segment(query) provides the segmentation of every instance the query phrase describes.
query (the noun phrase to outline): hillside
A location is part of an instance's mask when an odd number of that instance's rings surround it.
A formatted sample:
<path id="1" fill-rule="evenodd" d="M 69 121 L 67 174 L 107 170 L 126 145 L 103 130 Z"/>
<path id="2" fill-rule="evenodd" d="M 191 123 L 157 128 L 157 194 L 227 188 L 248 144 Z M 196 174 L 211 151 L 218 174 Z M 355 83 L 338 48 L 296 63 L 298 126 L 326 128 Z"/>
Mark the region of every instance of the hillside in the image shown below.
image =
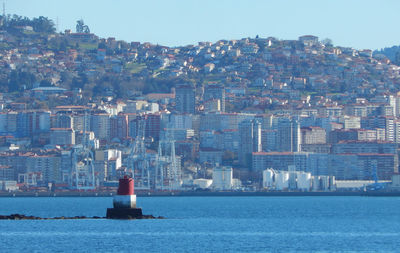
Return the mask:
<path id="1" fill-rule="evenodd" d="M 14 15 L 6 20 L 1 17 L 0 42 L 0 92 L 19 92 L 39 86 L 59 86 L 69 90 L 82 89 L 87 97 L 110 96 L 117 98 L 131 98 L 143 93 L 167 93 L 177 84 L 185 82 L 201 87 L 208 84 L 218 83 L 235 92 L 245 89 L 247 95 L 258 94 L 274 94 L 283 99 L 297 97 L 301 95 L 325 96 L 334 93 L 339 100 L 351 99 L 358 96 L 369 98 L 380 94 L 398 92 L 400 83 L 399 67 L 391 63 L 390 56 L 386 57 L 381 54 L 373 58 L 371 50 L 357 50 L 345 47 L 325 45 L 314 36 L 303 36 L 295 40 L 279 40 L 275 38 L 244 38 L 236 40 L 222 40 L 215 42 L 200 42 L 196 45 L 189 45 L 181 47 L 169 47 L 147 43 L 118 41 L 114 38 L 101 38 L 91 33 L 74 33 L 68 30 L 62 33 L 54 33 L 54 23 L 46 18 L 42 17 L 31 20 Z"/>
<path id="2" fill-rule="evenodd" d="M 390 47 L 387 47 L 380 50 L 378 50 L 374 51 L 374 55 L 378 55 L 380 54 L 385 56 L 398 65 L 400 64 L 400 46 L 394 46 Z"/>

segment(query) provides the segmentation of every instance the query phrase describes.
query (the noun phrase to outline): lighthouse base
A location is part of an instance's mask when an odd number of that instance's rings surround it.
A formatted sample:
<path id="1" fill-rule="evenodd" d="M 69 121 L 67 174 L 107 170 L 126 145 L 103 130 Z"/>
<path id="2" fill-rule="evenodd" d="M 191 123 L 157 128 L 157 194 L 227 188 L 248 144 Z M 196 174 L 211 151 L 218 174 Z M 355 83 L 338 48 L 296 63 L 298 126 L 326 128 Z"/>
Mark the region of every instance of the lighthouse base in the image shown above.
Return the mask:
<path id="1" fill-rule="evenodd" d="M 136 195 L 115 195 L 113 199 L 113 207 L 116 208 L 136 208 Z"/>
<path id="2" fill-rule="evenodd" d="M 107 208 L 106 218 L 109 219 L 139 219 L 143 218 L 142 209 L 140 208 Z"/>

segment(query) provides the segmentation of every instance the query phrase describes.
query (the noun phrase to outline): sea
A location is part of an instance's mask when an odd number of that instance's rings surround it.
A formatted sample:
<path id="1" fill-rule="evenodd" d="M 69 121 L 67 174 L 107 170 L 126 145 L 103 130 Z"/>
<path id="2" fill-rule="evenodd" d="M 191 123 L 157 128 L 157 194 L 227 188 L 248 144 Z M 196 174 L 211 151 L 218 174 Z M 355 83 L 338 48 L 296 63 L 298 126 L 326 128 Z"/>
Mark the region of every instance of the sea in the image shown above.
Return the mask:
<path id="1" fill-rule="evenodd" d="M 137 203 L 145 214 L 165 217 L 165 219 L 139 220 L 118 220 L 96 219 L 68 220 L 0 220 L 0 252 L 400 252 L 400 197 L 308 197 L 265 197 L 222 197 L 218 196 L 202 197 L 171 197 L 139 197 Z M 15 213 L 45 217 L 68 216 L 105 216 L 107 207 L 112 207 L 112 197 L 2 197 L 0 201 L 0 214 L 7 215 Z"/>

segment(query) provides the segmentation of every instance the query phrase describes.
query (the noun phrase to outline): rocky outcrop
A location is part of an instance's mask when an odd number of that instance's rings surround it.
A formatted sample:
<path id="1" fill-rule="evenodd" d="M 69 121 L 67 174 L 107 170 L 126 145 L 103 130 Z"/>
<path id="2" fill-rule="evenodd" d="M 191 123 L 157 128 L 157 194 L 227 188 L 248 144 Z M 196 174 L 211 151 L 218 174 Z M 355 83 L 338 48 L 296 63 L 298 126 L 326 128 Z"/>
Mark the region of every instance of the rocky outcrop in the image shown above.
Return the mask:
<path id="1" fill-rule="evenodd" d="M 9 215 L 0 215 L 0 220 L 54 220 L 73 219 L 105 219 L 106 217 L 93 216 L 91 217 L 82 216 L 66 217 L 62 216 L 58 217 L 48 217 L 46 218 L 33 216 L 29 216 L 21 214 L 13 214 Z M 164 217 L 158 216 L 160 217 L 156 217 L 152 215 L 140 215 L 142 216 L 134 217 L 130 217 L 127 219 L 164 219 Z"/>

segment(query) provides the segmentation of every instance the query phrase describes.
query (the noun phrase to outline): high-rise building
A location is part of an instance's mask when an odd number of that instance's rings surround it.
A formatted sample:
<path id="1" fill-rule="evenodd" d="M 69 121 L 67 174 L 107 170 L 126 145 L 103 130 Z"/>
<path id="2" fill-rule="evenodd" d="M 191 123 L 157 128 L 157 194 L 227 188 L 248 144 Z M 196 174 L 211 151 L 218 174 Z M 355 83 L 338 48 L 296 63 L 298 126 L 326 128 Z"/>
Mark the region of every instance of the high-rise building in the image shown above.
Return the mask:
<path id="1" fill-rule="evenodd" d="M 75 145 L 75 133 L 73 129 L 69 128 L 52 128 L 50 132 L 50 143 L 54 145 Z"/>
<path id="2" fill-rule="evenodd" d="M 204 112 L 214 112 L 221 111 L 221 104 L 219 99 L 212 99 L 204 101 Z"/>
<path id="3" fill-rule="evenodd" d="M 110 114 L 100 113 L 99 114 L 95 114 L 91 115 L 91 129 L 94 133 L 96 138 L 103 141 L 108 140 L 109 140 L 110 136 Z"/>
<path id="4" fill-rule="evenodd" d="M 176 111 L 181 113 L 185 113 L 194 114 L 195 112 L 195 89 L 193 86 L 189 85 L 180 85 L 176 87 L 175 101 L 176 103 Z"/>
<path id="5" fill-rule="evenodd" d="M 332 145 L 332 154 L 350 154 L 365 153 L 388 154 L 397 154 L 397 144 L 395 143 L 384 141 L 343 141 Z"/>
<path id="6" fill-rule="evenodd" d="M 0 133 L 7 133 L 7 113 L 0 113 Z"/>
<path id="7" fill-rule="evenodd" d="M 208 100 L 218 99 L 220 102 L 220 110 L 223 112 L 225 112 L 225 90 L 224 86 L 216 85 L 209 85 L 205 88 L 204 97 L 204 101 L 210 101 Z"/>
<path id="8" fill-rule="evenodd" d="M 276 139 L 277 134 L 277 130 L 268 129 L 266 130 L 262 130 L 262 150 L 267 152 L 276 151 L 277 151 L 276 143 L 277 137 Z"/>
<path id="9" fill-rule="evenodd" d="M 29 137 L 36 133 L 47 132 L 50 130 L 50 112 L 46 111 L 22 111 L 17 113 L 16 129 L 18 137 Z"/>
<path id="10" fill-rule="evenodd" d="M 379 180 L 390 180 L 392 175 L 398 172 L 398 158 L 396 154 L 384 153 L 385 154 L 371 153 L 354 153 L 332 154 L 324 154 L 301 152 L 257 152 L 253 154 L 253 169 L 258 172 L 267 168 L 272 168 L 278 171 L 287 171 L 290 166 L 294 166 L 295 170 L 311 172 L 314 176 L 325 175 L 335 176 L 338 180 L 373 180 L 375 172 Z M 376 166 L 374 169 L 374 163 Z"/>
<path id="11" fill-rule="evenodd" d="M 73 122 L 73 117 L 71 115 L 63 114 L 57 114 L 56 117 L 56 123 L 55 128 L 73 128 L 74 123 Z"/>
<path id="12" fill-rule="evenodd" d="M 359 129 L 360 127 L 360 117 L 352 116 L 348 116 L 346 115 L 339 118 L 339 123 L 342 123 L 345 130 L 346 129 Z"/>
<path id="13" fill-rule="evenodd" d="M 321 144 L 326 143 L 326 134 L 325 129 L 319 127 L 309 126 L 311 127 L 307 127 L 301 128 L 301 143 L 304 144 Z"/>
<path id="14" fill-rule="evenodd" d="M 35 155 L 33 156 L 29 156 L 26 161 L 26 164 L 27 172 L 37 172 L 42 174 L 44 183 L 46 184 L 50 182 L 62 182 L 60 166 L 61 162 L 61 156 L 57 155 Z"/>
<path id="15" fill-rule="evenodd" d="M 81 131 L 89 131 L 91 128 L 90 129 L 91 117 L 92 119 L 91 115 L 87 114 L 75 114 L 71 117 L 73 117 L 73 128 L 76 132 Z"/>
<path id="16" fill-rule="evenodd" d="M 300 126 L 299 122 L 295 119 L 284 117 L 274 118 L 274 126 L 277 131 L 277 139 L 276 144 L 278 151 L 285 152 L 285 151 L 294 152 L 299 152 L 300 150 L 301 141 Z"/>
<path id="17" fill-rule="evenodd" d="M 217 130 L 219 131 L 229 129 L 238 129 L 238 127 L 239 123 L 245 120 L 249 120 L 254 119 L 255 115 L 256 114 L 244 113 L 227 113 L 215 112 L 213 113 L 206 113 L 202 115 L 201 114 L 200 125 L 200 130 Z"/>
<path id="18" fill-rule="evenodd" d="M 395 102 L 394 103 L 395 110 L 394 108 L 395 114 L 395 116 L 398 117 L 400 116 L 400 97 L 398 93 L 394 98 Z M 399 55 L 400 57 L 400 54 Z"/>
<path id="19" fill-rule="evenodd" d="M 161 115 L 158 113 L 154 113 L 152 114 L 148 114 L 146 115 L 145 132 L 145 136 L 154 138 L 156 140 L 160 139 L 159 138 L 161 126 Z"/>
<path id="20" fill-rule="evenodd" d="M 102 182 L 106 180 L 113 180 L 117 179 L 117 170 L 121 168 L 122 164 L 122 153 L 120 150 L 114 149 L 108 149 L 106 150 L 97 150 L 95 153 L 95 169 L 98 179 Z"/>
<path id="21" fill-rule="evenodd" d="M 261 123 L 256 120 L 246 120 L 239 123 L 239 152 L 238 156 L 240 164 L 245 167 L 251 167 L 251 156 L 253 152 L 261 152 L 262 148 L 261 135 Z"/>
<path id="22" fill-rule="evenodd" d="M 0 181 L 6 181 L 15 180 L 14 171 L 13 167 L 0 165 Z"/>
<path id="23" fill-rule="evenodd" d="M 329 135 L 328 142 L 332 144 L 333 144 L 337 143 L 341 141 L 353 140 L 357 140 L 358 138 L 356 129 L 336 129 L 330 132 L 329 131 Z"/>
<path id="24" fill-rule="evenodd" d="M 29 156 L 23 153 L 0 153 L 0 164 L 3 166 L 10 166 L 14 171 L 14 178 L 16 179 L 18 178 L 18 174 L 22 173 L 26 173 L 27 169 L 26 165 L 26 161 Z"/>
<path id="25" fill-rule="evenodd" d="M 395 120 L 394 125 L 394 140 L 396 143 L 400 143 L 400 120 Z"/>
<path id="26" fill-rule="evenodd" d="M 272 168 L 275 170 L 280 170 L 287 171 L 289 166 L 294 166 L 296 171 L 307 171 L 307 167 L 308 153 L 302 152 L 254 152 L 252 155 L 252 165 L 254 171 L 260 171 L 264 170 L 268 168 Z"/>
<path id="27" fill-rule="evenodd" d="M 12 111 L 7 114 L 7 132 L 10 134 L 16 134 L 17 130 L 18 122 L 18 113 L 13 111 Z"/>
<path id="28" fill-rule="evenodd" d="M 121 141 L 127 138 L 128 134 L 128 117 L 126 114 L 120 113 L 119 114 L 113 117 L 111 117 L 110 122 L 110 134 L 111 134 L 110 138 L 112 139 L 116 138 L 120 140 Z"/>
<path id="29" fill-rule="evenodd" d="M 361 121 L 361 128 L 368 129 L 374 129 L 378 128 L 385 129 L 385 140 L 387 141 L 391 141 L 391 142 L 395 141 L 395 119 L 392 117 L 388 116 L 384 117 L 380 117 L 374 117 L 362 118 Z"/>

